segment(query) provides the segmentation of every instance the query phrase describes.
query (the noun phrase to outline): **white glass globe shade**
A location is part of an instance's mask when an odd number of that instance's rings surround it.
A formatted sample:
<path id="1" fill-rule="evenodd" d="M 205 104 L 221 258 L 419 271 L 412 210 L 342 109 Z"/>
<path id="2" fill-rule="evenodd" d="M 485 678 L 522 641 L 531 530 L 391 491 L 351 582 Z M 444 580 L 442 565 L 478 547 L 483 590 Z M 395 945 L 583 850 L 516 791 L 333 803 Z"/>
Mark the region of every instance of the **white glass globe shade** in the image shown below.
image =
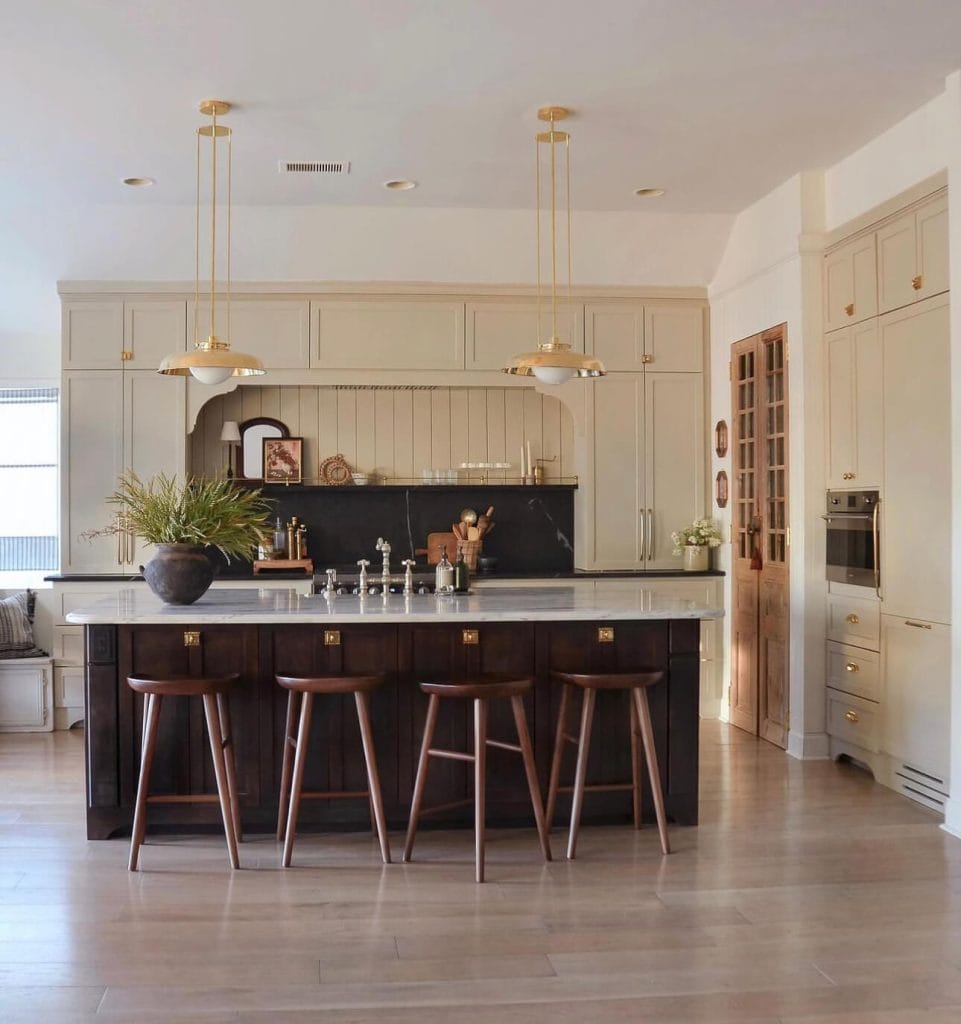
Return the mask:
<path id="1" fill-rule="evenodd" d="M 211 367 L 193 367 L 190 369 L 191 375 L 201 383 L 208 385 L 214 385 L 222 383 L 228 379 L 232 374 L 233 370 L 229 367 Z"/>
<path id="2" fill-rule="evenodd" d="M 534 366 L 533 373 L 541 382 L 551 385 L 559 385 L 571 379 L 575 376 L 575 370 L 569 367 L 549 366 Z"/>

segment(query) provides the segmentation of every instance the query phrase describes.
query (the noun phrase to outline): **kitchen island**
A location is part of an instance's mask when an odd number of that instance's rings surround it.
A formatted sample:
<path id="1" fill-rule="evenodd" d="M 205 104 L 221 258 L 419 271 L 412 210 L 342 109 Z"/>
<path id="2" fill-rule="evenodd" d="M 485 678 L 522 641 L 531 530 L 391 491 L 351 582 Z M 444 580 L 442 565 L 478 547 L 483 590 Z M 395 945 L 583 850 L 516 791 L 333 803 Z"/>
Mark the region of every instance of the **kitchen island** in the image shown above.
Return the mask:
<path id="1" fill-rule="evenodd" d="M 121 590 L 116 596 L 70 613 L 67 621 L 85 626 L 87 834 L 93 840 L 130 830 L 135 797 L 142 724 L 141 704 L 126 684 L 126 677 L 239 673 L 240 679 L 230 700 L 243 823 L 248 832 L 275 829 L 285 719 L 285 694 L 274 681 L 274 675 L 384 674 L 387 682 L 372 695 L 371 710 L 386 811 L 391 828 L 405 827 L 426 706 L 417 681 L 451 679 L 487 670 L 534 676 L 528 711 L 539 777 L 546 788 L 559 694 L 550 671 L 593 672 L 664 669 L 666 680 L 649 693 L 668 816 L 680 825 L 697 823 L 699 619 L 721 617 L 720 608 L 659 593 L 656 583 L 624 579 L 534 588 L 486 588 L 470 595 L 307 596 L 294 590 L 210 591 L 192 606 L 169 606 L 141 589 Z M 199 701 L 165 701 L 152 776 L 152 792 L 211 795 L 211 802 L 159 804 L 151 808 L 151 828 L 173 830 L 218 825 L 219 813 Z M 314 790 L 365 789 L 364 763 L 351 700 L 340 696 L 317 702 L 304 788 Z M 598 701 L 589 771 L 590 782 L 617 783 L 630 777 L 629 717 L 624 693 L 610 693 Z M 524 779 L 511 758 L 489 754 L 488 804 L 491 824 L 529 824 L 529 802 Z M 306 801 L 301 810 L 301 828 L 369 828 L 366 801 Z M 444 762 L 431 774 L 426 804 L 452 803 L 469 795 L 470 777 L 463 765 Z M 437 726 L 437 745 L 470 750 L 469 708 L 454 701 Z M 631 797 L 615 792 L 590 794 L 583 822 L 628 820 Z M 510 709 L 491 707 L 490 735 L 513 739 Z M 470 824 L 470 810 L 458 809 L 433 817 L 439 825 Z M 644 818 L 654 816 L 645 792 Z"/>

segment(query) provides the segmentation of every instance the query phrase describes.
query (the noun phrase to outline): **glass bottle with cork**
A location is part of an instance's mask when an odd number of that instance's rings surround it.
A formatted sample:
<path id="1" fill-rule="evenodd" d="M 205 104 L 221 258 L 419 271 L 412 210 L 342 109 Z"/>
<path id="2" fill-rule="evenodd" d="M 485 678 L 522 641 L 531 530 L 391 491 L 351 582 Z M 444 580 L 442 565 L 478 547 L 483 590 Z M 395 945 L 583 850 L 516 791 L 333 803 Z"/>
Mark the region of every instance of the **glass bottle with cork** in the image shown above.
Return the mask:
<path id="1" fill-rule="evenodd" d="M 441 557 L 437 564 L 435 572 L 435 593 L 442 595 L 452 594 L 455 588 L 454 567 L 448 559 L 446 546 L 443 546 Z"/>

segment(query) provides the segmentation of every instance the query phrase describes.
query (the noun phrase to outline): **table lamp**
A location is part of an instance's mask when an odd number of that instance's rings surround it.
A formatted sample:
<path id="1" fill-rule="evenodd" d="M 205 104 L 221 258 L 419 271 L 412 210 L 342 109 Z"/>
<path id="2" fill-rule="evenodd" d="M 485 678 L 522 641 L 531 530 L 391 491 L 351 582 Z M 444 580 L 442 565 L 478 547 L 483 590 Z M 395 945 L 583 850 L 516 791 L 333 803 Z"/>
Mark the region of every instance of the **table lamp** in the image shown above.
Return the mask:
<path id="1" fill-rule="evenodd" d="M 219 440 L 227 446 L 227 477 L 232 479 L 235 475 L 234 466 L 235 461 L 234 452 L 234 448 L 240 445 L 241 441 L 241 436 L 238 422 L 229 420 L 224 422 Z"/>

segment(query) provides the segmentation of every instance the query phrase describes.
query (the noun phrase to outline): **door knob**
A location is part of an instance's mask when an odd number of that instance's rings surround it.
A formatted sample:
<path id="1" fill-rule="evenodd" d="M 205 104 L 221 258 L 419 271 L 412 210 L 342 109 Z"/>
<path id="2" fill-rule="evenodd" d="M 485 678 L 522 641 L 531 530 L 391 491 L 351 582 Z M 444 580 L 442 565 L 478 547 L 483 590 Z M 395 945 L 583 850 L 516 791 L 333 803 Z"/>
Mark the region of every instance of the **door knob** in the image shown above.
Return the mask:
<path id="1" fill-rule="evenodd" d="M 846 621 L 850 624 L 859 624 L 860 620 L 858 615 L 852 612 L 846 616 Z"/>
<path id="2" fill-rule="evenodd" d="M 850 662 L 845 665 L 846 671 L 850 673 L 856 673 L 860 671 L 859 666 L 855 663 Z"/>

